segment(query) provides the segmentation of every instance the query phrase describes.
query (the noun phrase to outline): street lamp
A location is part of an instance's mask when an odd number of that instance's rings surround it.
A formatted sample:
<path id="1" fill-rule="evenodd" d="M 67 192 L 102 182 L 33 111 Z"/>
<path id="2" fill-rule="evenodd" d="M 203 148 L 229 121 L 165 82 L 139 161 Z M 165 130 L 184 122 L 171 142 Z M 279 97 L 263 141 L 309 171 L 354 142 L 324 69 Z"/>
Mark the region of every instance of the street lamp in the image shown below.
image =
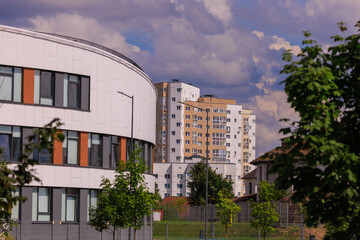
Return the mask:
<path id="1" fill-rule="evenodd" d="M 133 133 L 134 119 L 133 121 L 134 113 L 134 97 L 132 94 L 131 96 L 120 91 L 117 91 L 118 93 L 131 99 L 132 104 L 131 119 L 131 151 L 134 151 L 134 142 Z"/>
<path id="2" fill-rule="evenodd" d="M 132 94 L 131 96 L 120 91 L 117 91 L 118 93 L 131 99 L 132 104 L 131 119 L 131 150 L 132 154 L 134 150 L 134 144 L 133 132 L 134 120 L 133 121 L 134 114 L 134 97 Z M 131 230 L 129 226 L 129 234 L 128 239 L 130 240 L 131 238 Z M 132 187 L 130 183 L 130 193 L 132 196 Z M 136 219 L 134 216 L 134 221 L 135 223 Z M 135 161 L 135 156 L 134 159 L 134 164 L 136 160 Z M 130 152 L 129 155 L 130 157 Z M 135 234 L 134 237 L 135 239 Z"/>
<path id="3" fill-rule="evenodd" d="M 190 106 L 196 108 L 203 110 L 201 111 L 206 111 L 206 184 L 205 209 L 205 240 L 207 240 L 207 230 L 208 212 L 208 168 L 209 162 L 208 164 L 209 154 L 208 148 L 209 144 L 209 135 L 208 130 L 209 132 L 209 126 L 208 124 L 209 120 L 208 113 L 209 113 L 208 109 L 204 109 L 196 106 L 179 101 L 178 102 L 178 103 Z"/>

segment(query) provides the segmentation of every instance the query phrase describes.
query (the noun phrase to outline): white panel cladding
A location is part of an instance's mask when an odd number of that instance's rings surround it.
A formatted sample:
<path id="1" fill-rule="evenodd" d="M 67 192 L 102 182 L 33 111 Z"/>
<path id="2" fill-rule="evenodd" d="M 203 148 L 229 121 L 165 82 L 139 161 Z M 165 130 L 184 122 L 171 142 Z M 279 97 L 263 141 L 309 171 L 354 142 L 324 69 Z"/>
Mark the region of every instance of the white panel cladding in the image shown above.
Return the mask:
<path id="1" fill-rule="evenodd" d="M 41 182 L 31 182 L 29 186 L 57 187 L 81 188 L 88 189 L 101 189 L 100 184 L 103 176 L 113 181 L 114 177 L 114 170 L 108 169 L 103 169 L 89 168 L 69 166 L 39 165 L 35 165 L 33 169 L 35 170 L 34 174 L 41 179 Z M 149 174 L 145 174 L 145 181 L 149 189 L 153 194 L 155 191 L 155 177 Z M 9 164 L 10 168 L 14 168 L 17 164 Z"/>
<path id="2" fill-rule="evenodd" d="M 184 130 L 185 126 L 184 121 L 184 113 L 186 106 L 182 104 L 178 103 L 178 101 L 184 102 L 185 101 L 197 101 L 200 95 L 200 89 L 192 85 L 180 82 L 172 82 L 168 84 L 168 104 L 168 130 L 167 134 L 168 138 L 167 151 L 167 162 L 184 162 Z M 177 106 L 181 106 L 181 110 L 178 110 Z M 171 131 L 175 131 L 175 135 L 172 135 Z M 179 138 L 180 144 L 176 142 Z M 172 149 L 175 149 L 175 152 L 172 152 Z M 171 117 L 175 114 L 175 118 Z M 180 122 L 180 126 L 176 125 Z"/>
<path id="3" fill-rule="evenodd" d="M 249 132 L 250 140 L 249 151 L 251 154 L 249 161 L 250 162 L 255 159 L 256 151 L 256 116 L 254 115 L 250 115 L 249 118 L 250 131 Z M 254 169 L 255 167 L 254 165 L 250 164 L 250 171 Z"/>
<path id="4" fill-rule="evenodd" d="M 131 101 L 120 95 L 117 91 L 121 91 L 129 95 L 134 95 L 134 138 L 155 143 L 155 124 L 156 92 L 153 85 L 142 71 L 136 69 L 128 64 L 123 63 L 124 61 L 99 49 L 92 49 L 81 44 L 64 40 L 23 30 L 0 26 L 3 31 L 1 31 L 0 58 L 0 64 L 14 66 L 55 71 L 90 76 L 90 112 L 79 111 L 67 109 L 55 109 L 50 107 L 3 103 L 1 111 L 8 114 L 0 114 L 0 124 L 41 127 L 55 117 L 60 117 L 65 129 L 77 131 L 93 132 L 130 137 L 131 121 Z M 39 117 L 37 113 L 43 114 L 43 118 Z M 32 38 L 31 34 L 37 36 Z"/>

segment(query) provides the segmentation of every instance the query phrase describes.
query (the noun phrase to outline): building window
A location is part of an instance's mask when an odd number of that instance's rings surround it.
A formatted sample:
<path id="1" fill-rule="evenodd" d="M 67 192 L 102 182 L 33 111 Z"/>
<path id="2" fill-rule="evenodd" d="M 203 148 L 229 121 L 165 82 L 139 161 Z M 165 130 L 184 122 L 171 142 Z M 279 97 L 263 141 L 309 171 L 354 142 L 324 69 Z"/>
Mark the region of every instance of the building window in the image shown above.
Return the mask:
<path id="1" fill-rule="evenodd" d="M 181 188 L 180 189 L 182 188 L 182 184 L 177 184 L 177 188 Z"/>
<path id="2" fill-rule="evenodd" d="M 45 148 L 40 151 L 38 150 L 40 149 L 34 149 L 33 154 L 34 161 L 35 160 L 37 160 L 39 164 L 40 163 L 51 164 L 52 162 L 52 153 L 47 149 Z M 36 143 L 40 140 L 36 138 L 34 139 L 34 143 Z"/>
<path id="3" fill-rule="evenodd" d="M 190 115 L 186 115 L 186 119 L 190 119 Z"/>
<path id="4" fill-rule="evenodd" d="M 190 151 L 190 149 L 185 149 L 185 153 L 189 153 Z"/>
<path id="5" fill-rule="evenodd" d="M 181 88 L 177 88 L 177 92 L 181 92 Z"/>
<path id="6" fill-rule="evenodd" d="M 98 134 L 93 134 L 89 133 L 88 136 L 88 165 L 91 166 L 98 166 L 98 167 L 102 166 L 101 145 L 101 136 Z"/>
<path id="7" fill-rule="evenodd" d="M 158 179 L 158 174 L 154 174 L 155 178 Z"/>
<path id="8" fill-rule="evenodd" d="M 229 110 L 226 111 L 227 114 L 231 114 L 231 111 Z"/>
<path id="9" fill-rule="evenodd" d="M 231 179 L 231 175 L 226 175 L 226 179 L 232 180 Z"/>
<path id="10" fill-rule="evenodd" d="M 175 131 L 171 131 L 171 135 L 175 136 L 173 135 L 175 135 Z"/>
<path id="11" fill-rule="evenodd" d="M 120 138 L 116 136 L 111 136 L 111 152 L 110 167 L 112 168 L 116 168 L 118 166 L 120 157 L 120 148 L 119 141 L 120 143 Z"/>
<path id="12" fill-rule="evenodd" d="M 240 116 L 242 112 L 240 111 L 238 111 L 238 113 Z"/>
<path id="13" fill-rule="evenodd" d="M 187 192 L 186 195 L 188 198 L 190 196 L 190 192 Z"/>
<path id="14" fill-rule="evenodd" d="M 186 111 L 190 111 L 190 107 L 186 107 Z"/>
<path id="15" fill-rule="evenodd" d="M 173 119 L 177 117 L 175 116 L 177 115 L 173 114 L 171 115 Z"/>
<path id="16" fill-rule="evenodd" d="M 0 146 L 3 150 L 2 157 L 7 161 L 18 161 L 18 159 L 21 153 L 21 132 L 20 127 L 16 127 L 0 125 Z"/>
<path id="17" fill-rule="evenodd" d="M 202 133 L 198 133 L 198 137 L 202 137 Z"/>
<path id="18" fill-rule="evenodd" d="M 173 96 L 172 101 L 175 102 L 176 100 L 175 96 L 174 98 Z"/>
<path id="19" fill-rule="evenodd" d="M 49 188 L 39 187 L 35 187 L 33 188 L 32 197 L 32 221 L 51 221 L 51 189 Z"/>
<path id="20" fill-rule="evenodd" d="M 187 123 L 186 126 L 188 128 L 190 128 L 190 124 Z"/>
<path id="21" fill-rule="evenodd" d="M 190 136 L 190 132 L 185 132 L 185 136 Z"/>
<path id="22" fill-rule="evenodd" d="M 176 193 L 178 194 L 176 195 L 181 197 L 182 195 L 182 193 Z"/>
<path id="23" fill-rule="evenodd" d="M 0 100 L 19 102 L 23 101 L 22 100 L 22 69 L 20 68 L 16 68 L 4 66 L 0 66 Z"/>
<path id="24" fill-rule="evenodd" d="M 176 160 L 179 161 L 181 161 L 181 157 L 180 156 L 176 156 Z"/>
<path id="25" fill-rule="evenodd" d="M 73 75 L 68 75 L 68 106 L 71 108 L 80 108 L 80 81 L 79 76 Z M 66 73 L 65 75 L 67 75 Z"/>
<path id="26" fill-rule="evenodd" d="M 177 106 L 177 110 L 181 110 L 181 106 Z"/>
<path id="27" fill-rule="evenodd" d="M 202 154 L 202 150 L 199 150 L 198 148 L 198 154 Z"/>
<path id="28" fill-rule="evenodd" d="M 16 221 L 19 220 L 19 214 L 20 210 L 19 212 L 20 207 L 19 200 L 13 205 L 13 207 L 11 211 L 11 219 Z M 19 187 L 16 187 L 15 192 L 11 194 L 14 196 L 20 196 L 20 191 Z"/>
<path id="29" fill-rule="evenodd" d="M 165 179 L 170 179 L 170 174 L 165 174 Z"/>
<path id="30" fill-rule="evenodd" d="M 165 197 L 167 197 L 171 195 L 169 193 L 165 193 L 164 196 Z"/>
<path id="31" fill-rule="evenodd" d="M 71 164 L 78 165 L 79 163 L 79 156 L 78 152 L 79 144 L 79 136 L 78 132 L 70 131 L 63 131 L 65 138 L 63 142 L 63 160 L 64 164 Z"/>
<path id="32" fill-rule="evenodd" d="M 175 152 L 175 148 L 171 148 L 171 151 L 174 152 Z"/>
<path id="33" fill-rule="evenodd" d="M 181 122 L 177 122 L 176 124 L 178 128 L 179 127 L 181 126 Z"/>
<path id="34" fill-rule="evenodd" d="M 78 222 L 79 200 L 79 191 L 78 189 L 70 188 L 63 188 L 62 191 L 62 199 L 61 216 L 61 220 L 65 222 Z"/>
<path id="35" fill-rule="evenodd" d="M 188 144 L 186 145 L 190 144 L 190 141 L 189 140 L 185 140 L 185 144 Z"/>
<path id="36" fill-rule="evenodd" d="M 35 70 L 34 86 L 34 103 L 37 103 L 45 105 L 54 105 L 55 83 L 55 76 L 54 72 L 44 71 Z M 39 99 L 36 95 L 35 97 L 35 92 L 39 91 Z M 38 101 L 40 102 L 35 102 Z"/>
<path id="37" fill-rule="evenodd" d="M 88 223 L 90 219 L 90 209 L 92 208 L 96 208 L 97 206 L 98 197 L 97 199 L 98 190 L 90 189 L 89 191 L 88 189 L 88 194 L 87 199 L 88 197 L 87 202 L 88 202 L 87 207 L 87 219 Z"/>
<path id="38" fill-rule="evenodd" d="M 181 139 L 177 139 L 176 142 L 178 144 L 182 143 L 181 142 Z"/>
<path id="39" fill-rule="evenodd" d="M 165 183 L 164 186 L 166 188 L 170 188 L 170 184 Z"/>
<path id="40" fill-rule="evenodd" d="M 177 178 L 180 179 L 184 178 L 183 177 L 183 174 L 177 174 Z"/>

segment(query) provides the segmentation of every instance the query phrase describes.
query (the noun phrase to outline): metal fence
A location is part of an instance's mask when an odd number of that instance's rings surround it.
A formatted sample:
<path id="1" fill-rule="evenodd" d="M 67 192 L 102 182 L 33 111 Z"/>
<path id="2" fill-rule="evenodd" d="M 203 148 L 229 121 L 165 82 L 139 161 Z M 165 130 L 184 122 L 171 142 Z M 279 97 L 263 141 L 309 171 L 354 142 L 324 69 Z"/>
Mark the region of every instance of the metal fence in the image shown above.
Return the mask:
<path id="1" fill-rule="evenodd" d="M 293 204 L 287 202 L 275 201 L 276 206 L 276 210 L 279 215 L 279 220 L 278 224 L 282 226 L 300 226 L 302 222 L 302 219 L 299 205 Z M 195 221 L 204 221 L 205 215 L 205 208 L 202 206 L 188 206 L 180 213 L 175 207 L 164 209 L 164 220 L 174 220 Z M 242 209 L 237 213 L 236 222 L 249 222 L 251 219 L 251 215 L 250 202 L 242 202 L 237 204 Z M 213 205 L 209 205 L 208 214 L 209 218 L 209 222 L 218 220 L 216 213 L 216 207 Z"/>

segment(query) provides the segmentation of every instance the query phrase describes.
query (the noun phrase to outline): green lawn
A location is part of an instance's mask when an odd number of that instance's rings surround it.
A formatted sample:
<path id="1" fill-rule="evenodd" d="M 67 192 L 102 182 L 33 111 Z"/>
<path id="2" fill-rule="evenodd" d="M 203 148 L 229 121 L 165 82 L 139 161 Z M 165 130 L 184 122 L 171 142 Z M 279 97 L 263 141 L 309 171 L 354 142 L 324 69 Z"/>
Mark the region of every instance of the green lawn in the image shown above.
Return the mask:
<path id="1" fill-rule="evenodd" d="M 166 224 L 168 224 L 168 239 L 182 239 L 186 240 L 193 239 L 199 239 L 199 234 L 200 230 L 204 230 L 204 222 L 167 221 L 162 222 L 154 222 L 153 227 L 153 240 L 161 240 L 166 239 Z M 258 240 L 258 231 L 251 227 L 249 223 L 234 223 L 228 230 L 228 240 Z M 300 239 L 300 227 L 294 227 L 284 228 L 280 227 L 276 228 L 276 232 L 266 237 L 266 239 L 277 240 L 296 240 Z M 219 223 L 215 223 L 215 239 L 225 239 L 225 234 L 224 227 Z M 208 226 L 208 239 L 211 239 L 210 228 L 210 223 Z"/>

